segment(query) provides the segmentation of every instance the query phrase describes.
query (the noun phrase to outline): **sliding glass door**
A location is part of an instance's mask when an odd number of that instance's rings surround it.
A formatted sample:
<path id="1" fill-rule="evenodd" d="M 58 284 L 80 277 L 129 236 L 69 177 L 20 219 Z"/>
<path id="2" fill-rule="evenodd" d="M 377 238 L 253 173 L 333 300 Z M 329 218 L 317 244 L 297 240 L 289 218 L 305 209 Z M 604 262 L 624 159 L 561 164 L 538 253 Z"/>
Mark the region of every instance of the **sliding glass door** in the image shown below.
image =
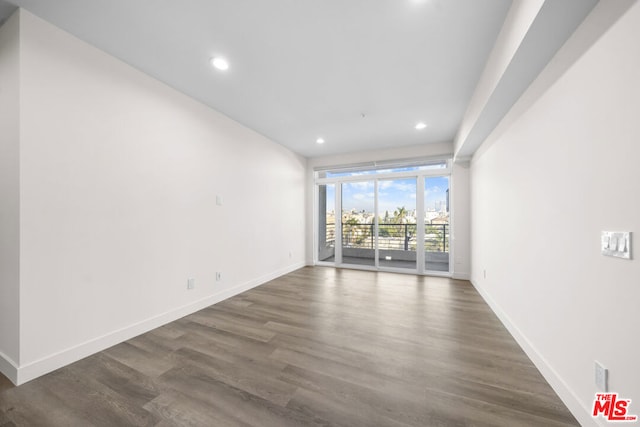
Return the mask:
<path id="1" fill-rule="evenodd" d="M 335 184 L 318 185 L 318 247 L 317 260 L 323 262 L 335 262 L 335 235 L 336 231 L 335 208 Z"/>
<path id="2" fill-rule="evenodd" d="M 341 184 L 342 232 L 342 263 L 360 265 L 375 266 L 375 181 L 363 181 L 361 182 L 350 182 Z"/>
<path id="3" fill-rule="evenodd" d="M 416 196 L 416 177 L 391 180 L 378 180 L 378 264 L 381 267 L 411 269 L 416 270 L 417 227 Z"/>
<path id="4" fill-rule="evenodd" d="M 438 271 L 449 272 L 449 251 L 450 219 L 449 188 L 449 176 L 425 177 L 424 204 L 425 202 L 425 230 L 424 235 L 425 271 Z"/>
<path id="5" fill-rule="evenodd" d="M 450 216 L 448 163 L 446 160 L 415 166 L 396 168 L 375 167 L 371 169 L 343 170 L 332 172 L 316 172 L 317 196 L 316 261 L 324 264 L 360 268 L 435 274 L 448 274 L 450 270 L 449 256 Z"/>

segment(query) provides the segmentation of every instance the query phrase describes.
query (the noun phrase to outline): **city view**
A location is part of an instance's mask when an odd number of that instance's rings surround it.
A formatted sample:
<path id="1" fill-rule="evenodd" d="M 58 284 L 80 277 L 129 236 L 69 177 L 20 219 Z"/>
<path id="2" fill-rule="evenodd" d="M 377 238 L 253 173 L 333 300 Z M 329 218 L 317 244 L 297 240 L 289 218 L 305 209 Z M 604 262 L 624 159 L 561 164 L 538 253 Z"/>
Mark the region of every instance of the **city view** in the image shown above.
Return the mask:
<path id="1" fill-rule="evenodd" d="M 380 252 L 380 261 L 408 268 L 415 268 L 417 241 L 417 225 L 419 221 L 416 204 L 417 187 L 415 178 L 378 180 L 378 248 Z M 375 241 L 375 192 L 374 181 L 342 182 L 342 211 L 339 217 L 342 224 L 342 237 L 343 257 L 356 264 L 364 264 L 374 259 Z M 425 177 L 424 205 L 424 218 L 425 230 L 424 251 L 433 263 L 426 269 L 448 270 L 449 234 L 449 178 L 445 176 Z M 325 234 L 327 248 L 334 248 L 336 216 L 335 205 L 335 185 L 326 185 Z M 333 251 L 325 251 L 328 260 L 332 259 Z"/>

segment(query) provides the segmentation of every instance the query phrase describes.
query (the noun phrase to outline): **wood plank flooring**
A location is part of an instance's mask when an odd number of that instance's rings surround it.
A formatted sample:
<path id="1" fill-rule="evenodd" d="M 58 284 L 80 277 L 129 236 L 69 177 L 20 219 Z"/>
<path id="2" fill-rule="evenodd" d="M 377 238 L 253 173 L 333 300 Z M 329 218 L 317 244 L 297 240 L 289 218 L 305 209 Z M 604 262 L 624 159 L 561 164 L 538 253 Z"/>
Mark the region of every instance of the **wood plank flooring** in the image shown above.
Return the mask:
<path id="1" fill-rule="evenodd" d="M 371 426 L 575 426 L 579 425 L 469 282 L 441 278 L 316 267 L 306 267 L 247 292 L 135 338 L 16 388 L 0 375 L 0 426 Z"/>

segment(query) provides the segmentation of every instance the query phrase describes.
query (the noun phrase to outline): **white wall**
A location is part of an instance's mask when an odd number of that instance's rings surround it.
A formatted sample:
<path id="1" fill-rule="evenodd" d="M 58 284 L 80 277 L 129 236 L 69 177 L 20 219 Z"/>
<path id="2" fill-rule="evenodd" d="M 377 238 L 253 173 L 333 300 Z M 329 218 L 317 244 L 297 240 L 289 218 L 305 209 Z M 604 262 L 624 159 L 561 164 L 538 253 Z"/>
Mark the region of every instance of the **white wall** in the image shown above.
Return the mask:
<path id="1" fill-rule="evenodd" d="M 631 413 L 640 415 L 640 345 L 637 338 L 640 321 L 640 260 L 629 261 L 600 256 L 600 230 L 625 230 L 635 232 L 634 245 L 639 245 L 640 221 L 640 154 L 638 114 L 640 110 L 640 51 L 637 44 L 640 34 L 640 5 L 636 4 L 508 128 L 503 130 L 499 137 L 474 157 L 471 168 L 472 242 L 472 280 L 582 424 L 595 425 L 590 415 L 594 394 L 594 359 L 602 362 L 610 371 L 610 389 L 632 400 Z"/>
<path id="2" fill-rule="evenodd" d="M 469 172 L 466 167 L 456 164 L 451 171 L 452 193 L 452 220 L 454 224 L 454 235 L 451 242 L 454 266 L 453 277 L 461 279 L 469 279 L 470 272 L 469 240 L 470 236 L 469 223 Z M 414 146 L 400 147 L 393 149 L 375 150 L 330 156 L 326 156 L 309 159 L 307 181 L 309 190 L 314 188 L 314 168 L 318 167 L 347 165 L 367 162 L 378 161 L 433 157 L 452 157 L 453 145 L 450 141 L 446 143 L 425 144 Z M 314 228 L 310 226 L 307 231 L 307 264 L 313 264 L 314 252 Z M 307 218 L 313 218 L 314 212 L 313 191 L 309 191 L 307 199 Z"/>
<path id="3" fill-rule="evenodd" d="M 21 15 L 22 70 L 21 79 L 21 308 L 20 383 L 117 342 L 304 265 L 306 160 L 248 129 L 24 11 Z M 196 289 L 186 291 L 187 278 L 196 278 Z M 216 271 L 222 272 L 223 281 L 215 282 Z M 216 196 L 222 196 L 223 206 L 216 205 Z"/>
<path id="4" fill-rule="evenodd" d="M 470 170 L 467 164 L 454 163 L 451 175 L 451 199 L 452 209 L 451 213 L 452 229 L 453 233 L 451 239 L 453 269 L 452 277 L 458 279 L 465 280 L 469 280 L 471 276 L 471 263 L 470 240 L 471 234 L 470 225 L 471 221 L 470 202 Z"/>
<path id="5" fill-rule="evenodd" d="M 19 189 L 19 16 L 15 13 L 0 29 L 0 372 L 5 372 L 9 375 L 16 368 L 19 358 Z M 13 374 L 11 379 L 16 380 Z"/>

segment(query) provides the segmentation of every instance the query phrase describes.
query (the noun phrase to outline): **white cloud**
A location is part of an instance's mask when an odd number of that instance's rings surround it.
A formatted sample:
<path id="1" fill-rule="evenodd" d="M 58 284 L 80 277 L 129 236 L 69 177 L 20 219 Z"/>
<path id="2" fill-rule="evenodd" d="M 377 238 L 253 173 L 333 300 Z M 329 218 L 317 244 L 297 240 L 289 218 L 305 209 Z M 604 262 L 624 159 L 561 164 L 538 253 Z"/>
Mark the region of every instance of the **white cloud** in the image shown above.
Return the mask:
<path id="1" fill-rule="evenodd" d="M 371 181 L 366 181 L 362 182 L 355 182 L 345 183 L 343 184 L 345 189 L 351 189 L 362 192 L 373 189 L 373 182 Z"/>

